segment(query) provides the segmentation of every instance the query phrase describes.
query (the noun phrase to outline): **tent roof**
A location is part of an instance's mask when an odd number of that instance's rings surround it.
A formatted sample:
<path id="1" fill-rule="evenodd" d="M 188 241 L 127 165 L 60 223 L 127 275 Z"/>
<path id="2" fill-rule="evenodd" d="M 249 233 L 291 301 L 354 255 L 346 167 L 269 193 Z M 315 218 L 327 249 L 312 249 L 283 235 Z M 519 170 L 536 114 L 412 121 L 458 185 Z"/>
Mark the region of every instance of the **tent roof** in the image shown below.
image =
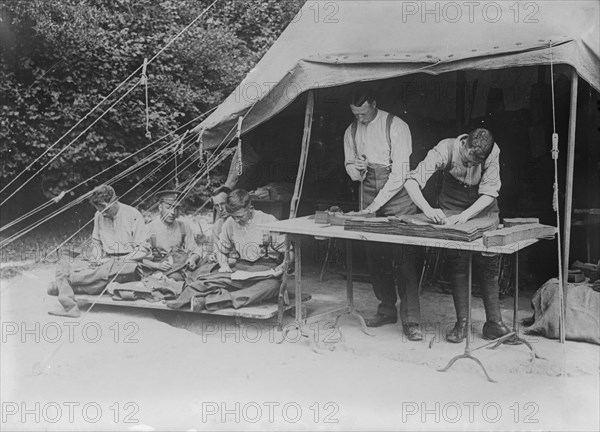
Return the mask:
<path id="1" fill-rule="evenodd" d="M 480 70 L 551 64 L 570 64 L 595 90 L 600 91 L 600 3 L 595 1 L 477 2 L 424 2 L 337 0 L 306 3 L 275 43 L 226 100 L 194 130 L 204 129 L 203 141 L 206 148 L 213 148 L 233 137 L 238 116 L 245 115 L 242 133 L 253 129 L 278 113 L 295 100 L 298 95 L 310 89 L 336 86 L 354 82 L 378 80 L 421 72 L 439 74 L 452 71 L 473 69 Z"/>

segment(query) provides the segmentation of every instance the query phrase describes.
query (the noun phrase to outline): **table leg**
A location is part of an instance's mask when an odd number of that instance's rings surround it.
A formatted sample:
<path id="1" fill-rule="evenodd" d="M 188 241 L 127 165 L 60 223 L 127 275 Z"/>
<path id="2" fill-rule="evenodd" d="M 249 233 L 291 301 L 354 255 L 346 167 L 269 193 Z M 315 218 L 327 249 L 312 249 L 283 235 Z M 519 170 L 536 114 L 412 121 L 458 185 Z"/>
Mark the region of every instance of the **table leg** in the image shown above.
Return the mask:
<path id="1" fill-rule="evenodd" d="M 290 261 L 290 254 L 291 242 L 288 240 L 286 240 L 286 248 L 284 256 L 284 263 L 282 279 L 280 286 L 278 297 L 278 331 L 282 331 L 283 327 L 283 318 L 285 306 L 287 306 L 288 299 L 287 296 L 287 290 L 288 272 Z"/>
<path id="2" fill-rule="evenodd" d="M 374 334 L 370 333 L 367 328 L 364 318 L 356 311 L 354 307 L 353 286 L 353 267 L 352 244 L 352 240 L 346 240 L 346 258 L 347 280 L 347 299 L 349 310 L 349 314 L 357 318 L 361 326 L 362 331 L 367 335 L 374 336 Z"/>
<path id="3" fill-rule="evenodd" d="M 518 308 L 519 290 L 519 254 L 517 250 L 515 254 L 515 278 L 514 283 L 515 287 L 514 292 L 513 315 L 513 324 L 511 333 L 508 334 L 491 342 L 496 344 L 489 349 L 495 349 L 503 343 L 510 345 L 519 345 L 524 344 L 529 348 L 531 355 L 531 360 L 536 358 L 543 359 L 543 357 L 539 356 L 529 342 L 519 336 L 518 326 L 519 326 Z"/>
<path id="4" fill-rule="evenodd" d="M 295 252 L 295 297 L 294 301 L 295 309 L 295 318 L 293 322 L 285 326 L 282 330 L 282 339 L 277 343 L 281 343 L 286 340 L 287 334 L 291 329 L 295 329 L 300 332 L 302 337 L 308 340 L 310 346 L 313 351 L 317 352 L 314 342 L 313 337 L 305 331 L 304 326 L 302 323 L 303 319 L 302 300 L 302 289 L 301 266 L 301 262 L 302 258 L 301 253 L 301 242 L 299 237 L 288 235 L 288 239 Z"/>
<path id="5" fill-rule="evenodd" d="M 300 238 L 293 237 L 293 243 L 295 254 L 295 295 L 295 313 L 296 321 L 300 322 L 302 319 L 302 297 L 301 274 L 301 243 Z"/>
<path id="6" fill-rule="evenodd" d="M 453 357 L 446 366 L 437 371 L 444 372 L 450 369 L 456 361 L 463 358 L 472 360 L 480 366 L 488 380 L 495 383 L 496 381 L 490 377 L 481 361 L 471 354 L 470 344 L 470 340 L 472 336 L 471 325 L 471 304 L 472 282 L 472 256 L 473 252 L 468 251 L 468 295 L 467 326 L 467 333 L 464 353 Z"/>

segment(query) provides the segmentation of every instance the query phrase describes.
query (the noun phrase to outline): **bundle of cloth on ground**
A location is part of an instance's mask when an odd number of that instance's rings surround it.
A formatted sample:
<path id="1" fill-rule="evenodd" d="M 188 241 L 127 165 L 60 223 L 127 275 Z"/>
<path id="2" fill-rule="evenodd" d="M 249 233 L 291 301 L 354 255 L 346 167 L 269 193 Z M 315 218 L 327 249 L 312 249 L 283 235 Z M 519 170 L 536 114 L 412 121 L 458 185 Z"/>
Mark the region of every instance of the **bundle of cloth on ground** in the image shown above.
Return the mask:
<path id="1" fill-rule="evenodd" d="M 462 241 L 473 241 L 483 236 L 483 232 L 496 229 L 498 225 L 498 219 L 497 214 L 490 212 L 485 212 L 478 215 L 464 223 L 455 225 L 442 225 L 434 223 L 423 213 L 408 215 L 369 218 L 357 217 L 349 217 L 344 221 L 344 230 L 411 236 L 451 240 Z M 448 217 L 461 213 L 458 211 L 445 210 L 444 214 Z"/>
<path id="2" fill-rule="evenodd" d="M 600 345 L 600 293 L 596 291 L 600 286 L 596 281 L 595 285 L 587 281 L 580 283 L 568 283 L 564 290 L 565 302 L 565 338 L 568 340 L 588 342 Z M 548 338 L 559 339 L 559 323 L 560 303 L 558 289 L 558 279 L 552 278 L 539 288 L 531 300 L 534 311 L 534 323 L 525 329 L 525 334 L 539 334 Z"/>

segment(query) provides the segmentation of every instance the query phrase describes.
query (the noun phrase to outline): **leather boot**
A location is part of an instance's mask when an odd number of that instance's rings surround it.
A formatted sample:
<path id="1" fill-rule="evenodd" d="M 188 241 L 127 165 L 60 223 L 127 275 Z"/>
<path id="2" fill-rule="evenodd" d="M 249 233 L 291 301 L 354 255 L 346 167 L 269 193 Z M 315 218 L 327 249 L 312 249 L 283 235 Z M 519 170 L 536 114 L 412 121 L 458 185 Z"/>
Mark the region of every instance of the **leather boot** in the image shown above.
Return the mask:
<path id="1" fill-rule="evenodd" d="M 456 274 L 454 279 L 453 294 L 453 300 L 457 318 L 454 328 L 449 331 L 446 335 L 446 341 L 454 343 L 460 343 L 466 338 L 467 332 L 468 299 L 468 292 L 466 283 L 466 278 L 461 274 Z"/>
<path id="2" fill-rule="evenodd" d="M 510 330 L 503 324 L 500 307 L 498 279 L 499 261 L 496 257 L 481 257 L 486 259 L 482 263 L 482 287 L 481 291 L 486 315 L 486 322 L 483 327 L 483 339 L 492 340 L 508 334 Z"/>
<path id="3" fill-rule="evenodd" d="M 467 334 L 467 319 L 466 318 L 462 319 L 459 319 L 455 324 L 454 328 L 449 331 L 446 335 L 446 341 L 453 343 L 460 343 L 466 338 Z"/>
<path id="4" fill-rule="evenodd" d="M 483 338 L 487 340 L 493 340 L 501 337 L 509 333 L 511 331 L 501 322 L 496 322 L 486 321 L 483 327 Z"/>

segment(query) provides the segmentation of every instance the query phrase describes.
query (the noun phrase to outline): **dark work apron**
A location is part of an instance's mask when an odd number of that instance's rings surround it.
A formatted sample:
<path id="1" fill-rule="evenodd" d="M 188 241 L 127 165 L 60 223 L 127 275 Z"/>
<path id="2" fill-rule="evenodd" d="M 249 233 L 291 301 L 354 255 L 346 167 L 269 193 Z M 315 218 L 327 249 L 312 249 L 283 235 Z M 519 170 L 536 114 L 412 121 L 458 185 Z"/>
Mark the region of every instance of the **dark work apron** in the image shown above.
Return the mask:
<path id="1" fill-rule="evenodd" d="M 439 207 L 443 210 L 463 211 L 476 202 L 479 197 L 479 184 L 473 185 L 469 185 L 458 180 L 450 172 L 448 168 L 443 171 L 443 179 L 442 188 L 438 200 Z M 495 200 L 479 214 L 495 214 L 498 218 L 499 210 L 497 200 Z"/>
<path id="2" fill-rule="evenodd" d="M 370 164 L 367 169 L 367 173 L 363 185 L 363 209 L 372 203 L 379 192 L 384 186 L 388 179 L 391 172 L 391 167 L 374 164 Z M 409 196 L 404 187 L 399 192 L 392 197 L 386 204 L 377 211 L 376 216 L 410 215 L 418 213 L 418 209 Z"/>

